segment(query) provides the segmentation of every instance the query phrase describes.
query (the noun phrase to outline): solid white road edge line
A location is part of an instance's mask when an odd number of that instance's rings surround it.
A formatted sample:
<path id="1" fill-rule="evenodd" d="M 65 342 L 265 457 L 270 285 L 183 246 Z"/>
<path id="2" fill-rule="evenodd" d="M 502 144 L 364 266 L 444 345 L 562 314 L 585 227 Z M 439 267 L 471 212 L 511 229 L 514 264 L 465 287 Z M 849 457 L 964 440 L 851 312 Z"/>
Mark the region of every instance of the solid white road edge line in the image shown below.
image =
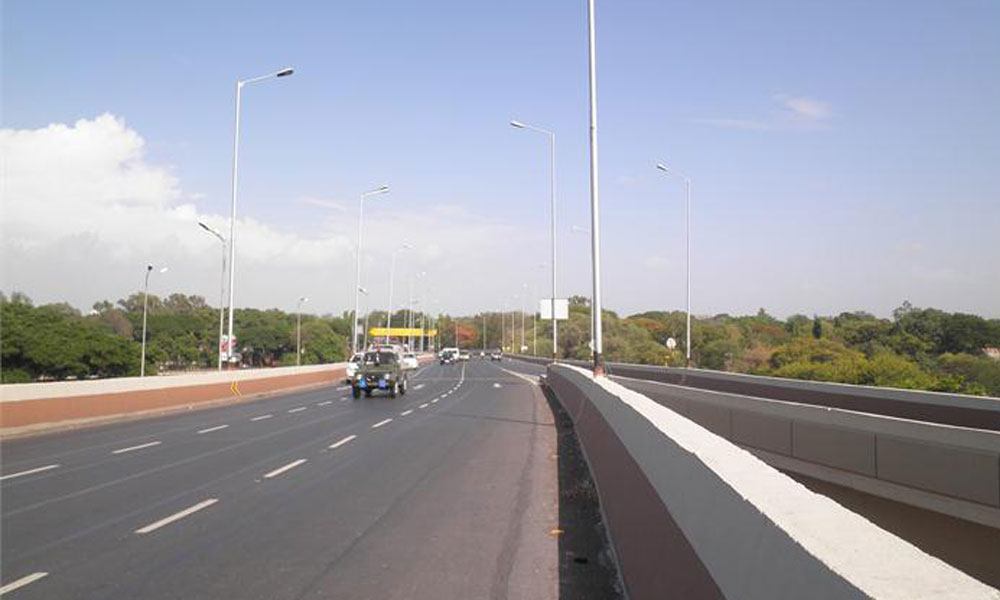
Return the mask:
<path id="1" fill-rule="evenodd" d="M 149 533 L 169 524 L 210 506 L 218 502 L 218 499 L 210 498 L 172 515 L 136 530 L 135 533 L 140 534 L 144 534 Z"/>
<path id="2" fill-rule="evenodd" d="M 290 463 L 272 471 L 264 475 L 264 478 L 272 478 L 282 474 L 308 461 L 305 459 L 299 459 Z"/>
<path id="3" fill-rule="evenodd" d="M 334 449 L 338 448 L 343 445 L 348 443 L 357 438 L 357 435 L 352 434 L 328 446 L 328 449 Z"/>
<path id="4" fill-rule="evenodd" d="M 255 417 L 250 419 L 250 421 L 258 421 L 271 418 L 274 416 L 271 414 L 265 414 L 267 415 L 263 415 Z"/>
<path id="5" fill-rule="evenodd" d="M 8 593 L 34 582 L 47 576 L 48 572 L 36 572 L 0 587 L 0 595 Z"/>
<path id="6" fill-rule="evenodd" d="M 163 442 L 159 441 L 155 441 L 144 444 L 123 448 L 112 451 L 112 454 L 120 454 L 132 451 L 150 447 L 159 445 Z"/>
<path id="7" fill-rule="evenodd" d="M 224 429 L 229 427 L 228 423 L 227 425 L 221 425 L 197 431 L 197 434 L 203 434 L 219 430 Z"/>
<path id="8" fill-rule="evenodd" d="M 8 479 L 12 479 L 18 477 L 41 472 L 46 471 L 57 468 L 61 465 L 58 464 L 49 465 L 11 474 L 0 476 L 0 481 Z"/>
<path id="9" fill-rule="evenodd" d="M 401 413 L 400 412 L 400 416 L 406 416 L 413 413 L 413 412 L 412 408 L 411 410 L 407 410 Z"/>
<path id="10" fill-rule="evenodd" d="M 392 418 L 388 418 L 372 425 L 370 429 L 375 429 L 380 427 L 392 421 L 393 420 Z"/>

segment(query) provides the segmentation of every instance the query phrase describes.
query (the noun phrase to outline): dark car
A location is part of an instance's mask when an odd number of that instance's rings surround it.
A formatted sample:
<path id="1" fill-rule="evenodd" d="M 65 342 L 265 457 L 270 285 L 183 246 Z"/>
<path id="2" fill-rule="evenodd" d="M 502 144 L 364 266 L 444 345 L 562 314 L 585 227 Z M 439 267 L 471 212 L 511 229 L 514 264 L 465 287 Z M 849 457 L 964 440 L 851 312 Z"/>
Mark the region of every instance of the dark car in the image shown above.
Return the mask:
<path id="1" fill-rule="evenodd" d="M 407 386 L 407 372 L 403 367 L 399 356 L 393 349 L 385 348 L 366 352 L 363 359 L 351 381 L 352 395 L 355 399 L 360 397 L 362 391 L 369 398 L 375 390 L 386 391 L 390 397 L 405 394 Z"/>
<path id="2" fill-rule="evenodd" d="M 447 351 L 442 351 L 439 357 L 439 364 L 441 365 L 452 364 L 457 361 L 457 356 L 453 351 L 449 351 L 445 350 Z"/>

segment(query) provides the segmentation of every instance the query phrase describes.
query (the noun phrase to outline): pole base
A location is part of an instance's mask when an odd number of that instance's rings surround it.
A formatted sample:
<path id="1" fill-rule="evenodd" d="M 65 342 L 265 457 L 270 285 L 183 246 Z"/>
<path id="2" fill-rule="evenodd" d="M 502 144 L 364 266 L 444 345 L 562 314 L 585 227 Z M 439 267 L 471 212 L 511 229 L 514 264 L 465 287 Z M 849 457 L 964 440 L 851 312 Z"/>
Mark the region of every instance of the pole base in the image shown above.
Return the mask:
<path id="1" fill-rule="evenodd" d="M 595 353 L 594 358 L 593 373 L 595 377 L 602 377 L 606 376 L 606 366 L 601 355 Z"/>

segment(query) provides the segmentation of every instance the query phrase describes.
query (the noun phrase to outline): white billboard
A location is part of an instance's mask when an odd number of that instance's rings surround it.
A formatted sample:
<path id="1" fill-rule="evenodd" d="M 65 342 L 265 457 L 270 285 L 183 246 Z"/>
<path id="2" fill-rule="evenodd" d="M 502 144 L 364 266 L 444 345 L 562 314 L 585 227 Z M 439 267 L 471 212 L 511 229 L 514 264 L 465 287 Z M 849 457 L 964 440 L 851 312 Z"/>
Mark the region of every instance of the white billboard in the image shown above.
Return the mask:
<path id="1" fill-rule="evenodd" d="M 556 318 L 559 320 L 567 320 L 569 312 L 568 309 L 568 299 L 562 298 L 555 298 L 555 306 Z M 543 299 L 539 301 L 539 306 L 540 318 L 544 320 L 552 320 L 552 303 L 551 299 Z"/>

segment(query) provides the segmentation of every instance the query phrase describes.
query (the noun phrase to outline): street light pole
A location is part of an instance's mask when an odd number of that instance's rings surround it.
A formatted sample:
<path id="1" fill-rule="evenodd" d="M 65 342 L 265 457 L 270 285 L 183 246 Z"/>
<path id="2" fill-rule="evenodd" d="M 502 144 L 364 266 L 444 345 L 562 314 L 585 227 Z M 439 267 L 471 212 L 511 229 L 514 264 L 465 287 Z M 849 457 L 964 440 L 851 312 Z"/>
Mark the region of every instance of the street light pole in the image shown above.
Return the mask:
<path id="1" fill-rule="evenodd" d="M 600 265 L 600 238 L 598 164 L 597 108 L 596 79 L 596 41 L 594 0 L 588 0 L 588 73 L 589 107 L 590 177 L 592 267 L 593 279 L 592 314 L 594 336 L 593 365 L 595 375 L 604 375 L 604 368 L 601 357 L 602 349 L 602 315 Z"/>
<path id="2" fill-rule="evenodd" d="M 594 329 L 593 306 L 592 302 L 589 308 L 590 312 L 590 335 L 589 346 L 592 352 L 594 348 Z M 571 231 L 590 235 L 590 230 L 586 228 L 575 225 L 571 226 Z"/>
<path id="3" fill-rule="evenodd" d="M 389 296 L 386 333 L 386 344 L 390 345 L 390 339 L 392 319 L 392 309 L 394 277 L 397 253 L 402 250 L 406 249 L 410 249 L 410 247 L 407 243 L 403 243 L 400 247 L 393 251 L 392 255 L 390 275 Z"/>
<path id="4" fill-rule="evenodd" d="M 514 120 L 509 123 L 514 127 L 534 131 L 548 136 L 550 149 L 550 193 L 551 215 L 551 250 L 552 284 L 551 310 L 552 314 L 553 354 L 553 361 L 558 360 L 558 327 L 555 308 L 557 293 L 557 267 L 556 202 L 555 153 L 555 134 L 550 131 Z"/>
<path id="5" fill-rule="evenodd" d="M 352 352 L 357 353 L 357 343 L 359 336 L 357 329 L 359 317 L 358 313 L 359 309 L 359 291 L 361 287 L 361 279 L 362 246 L 363 230 L 364 202 L 368 196 L 383 194 L 389 192 L 389 186 L 383 185 L 361 194 L 359 214 L 359 218 L 358 239 L 356 253 L 356 276 L 354 320 L 352 326 Z"/>
<path id="6" fill-rule="evenodd" d="M 144 293 L 143 316 L 142 342 L 141 347 L 140 377 L 144 377 L 147 330 L 147 317 L 149 276 L 155 266 L 148 263 L 144 280 Z M 164 267 L 159 270 L 160 274 L 166 272 L 168 268 Z"/>
<path id="7" fill-rule="evenodd" d="M 199 221 L 198 225 L 206 231 L 216 237 L 221 242 L 222 254 L 222 266 L 220 278 L 220 295 L 219 318 L 218 360 L 218 370 L 221 371 L 223 364 L 223 352 L 224 316 L 226 261 L 226 241 L 220 232 L 203 222 Z"/>
<path id="8" fill-rule="evenodd" d="M 369 313 L 370 315 L 369 304 L 367 298 L 369 294 L 366 288 L 359 286 L 356 291 L 366 296 L 365 314 L 364 323 L 364 342 L 362 348 L 366 350 L 368 343 Z"/>
<path id="9" fill-rule="evenodd" d="M 308 298 L 303 296 L 299 298 L 297 306 L 297 341 L 296 345 L 297 351 L 297 358 L 296 365 L 300 367 L 301 361 L 301 308 L 302 304 L 308 302 Z"/>
<path id="10" fill-rule="evenodd" d="M 233 350 L 234 292 L 235 262 L 235 235 L 238 180 L 238 164 L 240 125 L 241 93 L 244 86 L 273 77 L 278 78 L 292 75 L 294 71 L 289 67 L 276 72 L 262 76 L 236 82 L 235 122 L 234 145 L 232 176 L 232 192 L 229 246 L 230 253 L 229 268 L 230 279 L 229 284 L 229 308 L 228 327 L 227 362 L 231 362 Z"/>
<path id="11" fill-rule="evenodd" d="M 685 219 L 686 273 L 686 342 L 685 349 L 686 351 L 686 366 L 691 367 L 691 280 L 690 257 L 690 224 L 691 202 L 691 179 L 677 169 L 668 168 L 664 163 L 661 162 L 656 165 L 658 169 L 669 175 L 676 174 L 683 179 L 685 186 L 686 205 L 685 212 Z"/>

